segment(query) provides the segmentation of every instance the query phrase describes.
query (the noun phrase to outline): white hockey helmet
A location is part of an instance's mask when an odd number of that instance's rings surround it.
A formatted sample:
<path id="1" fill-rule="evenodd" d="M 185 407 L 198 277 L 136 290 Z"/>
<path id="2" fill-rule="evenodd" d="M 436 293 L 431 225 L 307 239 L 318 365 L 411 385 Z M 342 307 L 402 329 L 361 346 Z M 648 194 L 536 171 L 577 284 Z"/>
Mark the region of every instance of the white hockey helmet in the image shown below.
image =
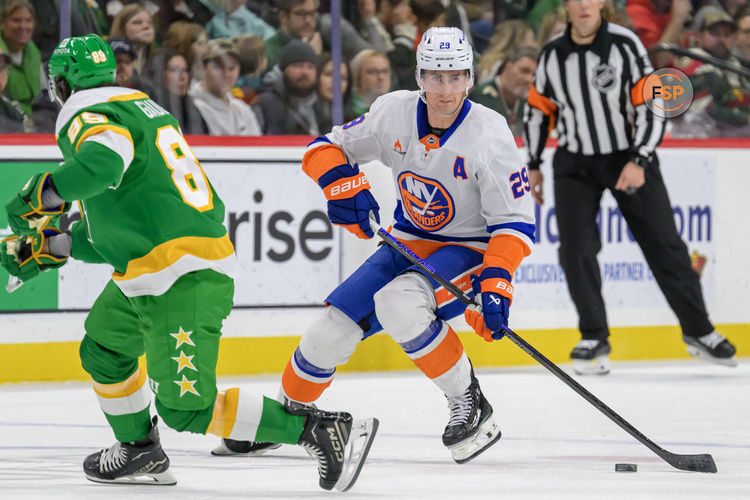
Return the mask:
<path id="1" fill-rule="evenodd" d="M 453 27 L 434 27 L 429 29 L 424 33 L 416 51 L 416 79 L 420 89 L 420 94 L 424 94 L 424 89 L 422 81 L 422 70 L 437 70 L 441 71 L 468 70 L 469 74 L 468 82 L 465 90 L 467 94 L 473 83 L 474 74 L 473 61 L 473 50 L 467 39 L 465 34 L 461 29 Z"/>

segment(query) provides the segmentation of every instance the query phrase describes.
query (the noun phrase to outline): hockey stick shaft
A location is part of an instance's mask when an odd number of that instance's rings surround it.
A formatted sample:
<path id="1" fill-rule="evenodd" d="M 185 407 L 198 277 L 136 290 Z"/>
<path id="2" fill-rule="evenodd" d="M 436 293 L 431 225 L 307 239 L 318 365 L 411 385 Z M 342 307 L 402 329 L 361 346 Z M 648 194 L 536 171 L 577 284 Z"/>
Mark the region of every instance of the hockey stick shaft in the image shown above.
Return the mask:
<path id="1" fill-rule="evenodd" d="M 711 454 L 691 455 L 681 455 L 672 453 L 662 448 L 652 441 L 603 402 L 576 381 L 560 368 L 508 327 L 504 327 L 505 336 L 574 391 L 607 417 L 633 437 L 675 468 L 700 472 L 717 472 L 716 466 Z M 403 244 L 376 223 L 371 221 L 372 230 L 387 244 L 421 269 L 463 303 L 468 305 L 476 303 L 455 285 L 441 277 L 433 267 L 426 263 Z"/>

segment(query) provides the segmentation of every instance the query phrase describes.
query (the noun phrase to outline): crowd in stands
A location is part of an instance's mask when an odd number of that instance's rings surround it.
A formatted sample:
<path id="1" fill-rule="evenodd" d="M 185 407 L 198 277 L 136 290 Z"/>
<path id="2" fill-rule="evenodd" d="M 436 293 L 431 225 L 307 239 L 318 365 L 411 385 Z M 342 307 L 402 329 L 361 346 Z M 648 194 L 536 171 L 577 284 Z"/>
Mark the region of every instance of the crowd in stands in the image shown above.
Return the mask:
<path id="1" fill-rule="evenodd" d="M 116 84 L 143 91 L 178 118 L 185 134 L 242 135 L 327 133 L 332 124 L 333 75 L 330 0 L 72 0 L 71 34 L 98 33 L 108 40 L 116 57 Z M 471 99 L 504 114 L 514 134 L 520 135 L 524 105 L 533 79 L 540 47 L 566 31 L 566 16 L 560 0 L 341 0 L 342 87 L 345 122 L 367 111 L 378 96 L 397 89 L 417 90 L 415 78 L 415 49 L 423 32 L 434 25 L 462 27 L 475 49 L 476 77 Z M 668 133 L 675 136 L 750 136 L 750 16 L 750 0 L 606 0 L 605 18 L 634 30 L 647 48 L 655 68 L 675 67 L 688 74 L 696 97 L 687 114 L 669 123 Z M 0 0 L 0 133 L 53 133 L 58 109 L 47 91 L 46 63 L 60 38 L 60 0 Z M 665 43 L 688 50 L 683 55 L 663 49 Z M 724 68 L 710 63 L 716 60 L 726 63 Z"/>

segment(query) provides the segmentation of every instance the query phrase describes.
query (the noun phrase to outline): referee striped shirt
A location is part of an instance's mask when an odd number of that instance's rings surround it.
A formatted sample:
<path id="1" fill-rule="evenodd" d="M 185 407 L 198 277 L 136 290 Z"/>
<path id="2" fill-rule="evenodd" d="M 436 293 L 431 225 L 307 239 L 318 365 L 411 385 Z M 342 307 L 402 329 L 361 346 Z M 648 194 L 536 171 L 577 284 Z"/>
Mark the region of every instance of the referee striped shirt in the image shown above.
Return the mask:
<path id="1" fill-rule="evenodd" d="M 529 93 L 525 114 L 524 138 L 528 149 L 530 170 L 539 168 L 542 153 L 550 130 L 556 128 L 558 133 L 558 146 L 570 152 L 586 155 L 598 155 L 630 150 L 634 159 L 637 155 L 648 159 L 662 139 L 665 121 L 651 112 L 645 104 L 643 93 L 645 80 L 653 70 L 645 48 L 636 35 L 627 28 L 603 20 L 599 30 L 591 45 L 579 45 L 572 41 L 570 23 L 564 33 L 551 41 L 542 49 L 533 84 Z"/>

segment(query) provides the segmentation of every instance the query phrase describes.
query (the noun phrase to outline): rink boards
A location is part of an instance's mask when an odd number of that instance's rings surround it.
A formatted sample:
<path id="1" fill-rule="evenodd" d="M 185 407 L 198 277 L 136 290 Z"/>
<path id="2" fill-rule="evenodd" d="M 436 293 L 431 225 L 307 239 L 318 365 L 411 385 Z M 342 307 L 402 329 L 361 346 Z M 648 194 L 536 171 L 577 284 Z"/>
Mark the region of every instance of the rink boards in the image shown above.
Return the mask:
<path id="1" fill-rule="evenodd" d="M 234 139 L 201 137 L 188 139 L 228 210 L 225 222 L 242 266 L 235 297 L 236 308 L 226 322 L 218 370 L 220 374 L 280 373 L 306 325 L 319 314 L 324 297 L 371 253 L 376 242 L 358 240 L 332 227 L 325 218 L 325 201 L 317 186 L 300 172 L 299 163 L 307 137 Z M 750 313 L 745 302 L 750 293 L 750 265 L 745 252 L 750 246 L 745 189 L 750 183 L 750 140 L 670 140 L 660 150 L 661 167 L 669 191 L 676 223 L 700 276 L 712 320 L 738 345 L 740 355 L 750 355 Z M 112 270 L 104 265 L 85 265 L 71 261 L 58 272 L 46 273 L 10 295 L 0 291 L 0 381 L 86 379 L 77 359 L 77 346 L 82 336 L 84 317 Z M 613 359 L 662 359 L 687 357 L 675 320 L 611 197 L 606 193 L 598 219 L 603 245 L 599 258 L 612 333 Z M 517 292 L 511 315 L 511 326 L 555 361 L 564 362 L 577 337 L 575 315 L 556 256 L 557 233 L 549 163 L 545 163 L 545 204 L 537 207 L 537 246 L 513 277 Z M 4 181 L 0 187 L 0 199 L 6 199 L 33 173 L 54 168 L 61 159 L 51 137 L 3 136 L 0 140 L 0 164 Z M 377 335 L 364 343 L 344 370 L 385 370 L 413 368 L 411 362 L 386 335 Z M 474 363 L 479 366 L 519 365 L 534 362 L 507 341 L 490 345 L 468 332 L 461 336 Z M 389 170 L 376 163 L 363 166 L 380 206 L 384 225 L 391 220 L 393 184 Z M 453 327 L 466 333 L 468 327 L 458 317 Z M 4 284 L 8 276 L 0 270 L 0 283 Z M 8 223 L 0 217 L 0 228 Z"/>

